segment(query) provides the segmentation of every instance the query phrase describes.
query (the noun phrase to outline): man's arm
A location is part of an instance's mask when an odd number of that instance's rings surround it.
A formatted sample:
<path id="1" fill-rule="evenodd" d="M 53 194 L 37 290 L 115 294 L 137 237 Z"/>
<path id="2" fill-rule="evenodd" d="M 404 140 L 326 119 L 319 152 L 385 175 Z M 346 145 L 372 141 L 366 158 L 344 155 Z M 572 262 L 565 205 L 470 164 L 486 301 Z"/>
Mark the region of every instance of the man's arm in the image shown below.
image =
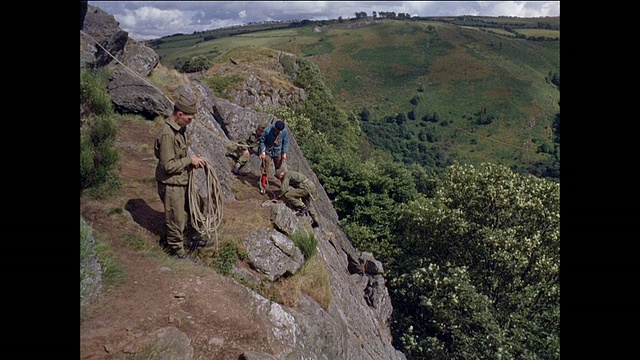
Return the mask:
<path id="1" fill-rule="evenodd" d="M 262 159 L 262 154 L 265 153 L 265 148 L 266 148 L 265 144 L 266 140 L 266 137 L 269 132 L 271 128 L 270 126 L 268 127 L 267 127 L 260 137 L 259 144 L 259 152 Z"/>

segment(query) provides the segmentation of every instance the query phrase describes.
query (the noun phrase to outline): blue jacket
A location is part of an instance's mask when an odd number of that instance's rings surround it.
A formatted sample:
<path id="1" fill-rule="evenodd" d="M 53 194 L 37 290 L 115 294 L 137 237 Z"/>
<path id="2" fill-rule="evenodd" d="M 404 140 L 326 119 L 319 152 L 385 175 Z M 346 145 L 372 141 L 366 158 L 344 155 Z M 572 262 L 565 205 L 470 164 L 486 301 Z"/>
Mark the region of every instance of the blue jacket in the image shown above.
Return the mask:
<path id="1" fill-rule="evenodd" d="M 272 157 L 276 157 L 282 153 L 288 154 L 289 144 L 289 136 L 287 126 L 279 133 L 275 127 L 275 122 L 266 127 L 260 139 L 259 151 L 260 153 L 265 152 L 268 156 Z"/>

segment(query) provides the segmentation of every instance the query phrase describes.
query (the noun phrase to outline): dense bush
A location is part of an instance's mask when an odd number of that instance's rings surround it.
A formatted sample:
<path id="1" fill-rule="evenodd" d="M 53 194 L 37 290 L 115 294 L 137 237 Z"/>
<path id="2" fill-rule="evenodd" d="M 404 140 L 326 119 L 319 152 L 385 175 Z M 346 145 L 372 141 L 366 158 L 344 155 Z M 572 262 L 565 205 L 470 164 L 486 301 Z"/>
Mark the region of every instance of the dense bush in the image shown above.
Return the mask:
<path id="1" fill-rule="evenodd" d="M 452 165 L 437 186 L 434 199 L 419 198 L 402 208 L 394 242 L 401 251 L 397 266 L 391 268 L 390 288 L 395 314 L 394 332 L 409 359 L 496 358 L 543 359 L 560 358 L 560 237 L 559 184 L 533 176 L 516 174 L 506 167 L 488 164 L 479 167 Z"/>
<path id="2" fill-rule="evenodd" d="M 93 196 L 99 197 L 111 195 L 120 188 L 121 184 L 117 172 L 117 167 L 120 157 L 113 143 L 117 132 L 117 125 L 114 119 L 115 115 L 111 101 L 106 92 L 106 87 L 103 74 L 81 69 L 80 88 L 80 110 L 81 114 L 80 143 L 80 195 L 86 190 Z"/>
<path id="3" fill-rule="evenodd" d="M 185 62 L 180 69 L 183 73 L 190 73 L 195 72 L 204 71 L 211 67 L 212 63 L 206 56 L 202 55 L 198 55 Z"/>

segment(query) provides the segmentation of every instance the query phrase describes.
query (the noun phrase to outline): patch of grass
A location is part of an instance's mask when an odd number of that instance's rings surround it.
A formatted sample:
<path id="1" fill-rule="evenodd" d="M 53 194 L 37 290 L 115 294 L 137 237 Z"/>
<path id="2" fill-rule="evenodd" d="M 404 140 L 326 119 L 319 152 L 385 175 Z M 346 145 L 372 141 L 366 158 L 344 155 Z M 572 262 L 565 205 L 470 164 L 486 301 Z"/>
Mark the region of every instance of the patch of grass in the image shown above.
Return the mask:
<path id="1" fill-rule="evenodd" d="M 225 76 L 224 74 L 211 74 L 204 77 L 204 82 L 215 92 L 216 96 L 224 97 L 226 93 L 225 90 L 234 89 L 244 81 L 244 79 L 238 75 L 234 74 L 229 76 Z"/>
<path id="2" fill-rule="evenodd" d="M 108 212 L 108 215 L 120 215 L 124 214 L 124 209 L 123 209 L 120 207 L 113 207 L 115 208 L 111 208 Z"/>
<path id="3" fill-rule="evenodd" d="M 291 235 L 291 239 L 294 243 L 302 252 L 306 261 L 312 257 L 316 252 L 317 242 L 317 238 L 313 232 L 306 232 L 298 231 Z"/>
<path id="4" fill-rule="evenodd" d="M 161 65 L 158 65 L 151 74 L 151 75 L 148 79 L 156 86 L 163 91 L 170 97 L 174 97 L 176 91 L 180 86 L 185 85 L 190 83 L 187 74 L 181 73 L 174 69 L 169 69 Z"/>
<path id="5" fill-rule="evenodd" d="M 125 234 L 123 236 L 125 244 L 126 244 L 136 251 L 141 251 L 147 249 L 147 247 L 145 239 L 141 238 L 141 237 L 135 234 Z"/>
<path id="6" fill-rule="evenodd" d="M 516 29 L 515 32 L 518 33 L 525 35 L 527 37 L 541 37 L 553 39 L 559 39 L 560 37 L 560 32 L 559 30 L 537 29 Z"/>
<path id="7" fill-rule="evenodd" d="M 102 279 L 104 287 L 107 288 L 122 284 L 126 279 L 126 274 L 123 263 L 119 260 L 111 250 L 106 242 L 102 241 L 100 235 L 94 232 L 96 239 L 96 249 L 98 256 L 98 261 L 101 265 L 103 278 Z"/>
<path id="8" fill-rule="evenodd" d="M 316 301 L 323 309 L 327 309 L 331 301 L 331 292 L 330 277 L 323 260 L 318 255 L 314 255 L 306 261 L 303 265 L 293 276 L 281 279 L 275 283 L 275 290 L 278 295 L 279 302 L 289 307 L 293 307 L 302 293 L 306 294 Z"/>
<path id="9" fill-rule="evenodd" d="M 331 53 L 335 47 L 331 42 L 329 37 L 323 37 L 318 38 L 317 42 L 310 44 L 306 44 L 301 46 L 303 54 L 306 56 L 318 55 Z"/>

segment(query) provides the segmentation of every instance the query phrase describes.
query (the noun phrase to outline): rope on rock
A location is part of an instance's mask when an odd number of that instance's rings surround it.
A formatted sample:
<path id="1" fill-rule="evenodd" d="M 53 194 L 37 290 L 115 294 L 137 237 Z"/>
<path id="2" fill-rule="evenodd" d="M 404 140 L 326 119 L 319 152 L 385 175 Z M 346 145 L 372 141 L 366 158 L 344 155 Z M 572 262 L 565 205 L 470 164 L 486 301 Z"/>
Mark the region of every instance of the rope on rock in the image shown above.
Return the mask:
<path id="1" fill-rule="evenodd" d="M 217 230 L 222 221 L 223 215 L 223 201 L 219 181 L 210 163 L 206 158 L 202 158 L 205 164 L 204 168 L 206 175 L 206 193 L 204 199 L 199 195 L 198 188 L 195 179 L 194 171 L 189 171 L 188 197 L 191 223 L 194 229 L 204 237 L 208 239 L 212 239 L 212 234 L 215 234 L 215 241 L 216 251 L 219 251 L 219 246 Z"/>

